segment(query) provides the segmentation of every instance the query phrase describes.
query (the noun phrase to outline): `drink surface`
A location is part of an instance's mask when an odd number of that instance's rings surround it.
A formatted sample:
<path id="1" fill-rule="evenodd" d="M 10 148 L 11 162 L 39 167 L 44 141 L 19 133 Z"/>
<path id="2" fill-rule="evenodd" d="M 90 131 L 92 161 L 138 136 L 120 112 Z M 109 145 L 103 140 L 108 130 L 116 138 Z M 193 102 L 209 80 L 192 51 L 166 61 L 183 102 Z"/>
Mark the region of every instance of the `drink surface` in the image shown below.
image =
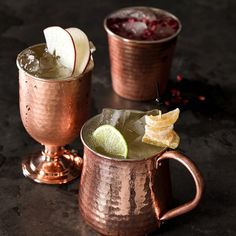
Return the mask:
<path id="1" fill-rule="evenodd" d="M 160 11 L 156 11 L 151 8 L 131 8 L 129 9 L 123 9 L 117 12 L 112 14 L 107 20 L 107 26 L 111 31 L 120 36 L 128 39 L 139 40 L 160 40 L 171 36 L 176 33 L 179 28 L 179 22 L 170 15 L 164 12 Z"/>
<path id="2" fill-rule="evenodd" d="M 48 52 L 45 44 L 40 44 L 28 48 L 23 51 L 19 56 L 19 63 L 20 67 L 30 74 L 36 77 L 48 79 L 61 79 L 69 77 L 71 74 L 71 70 L 64 66 L 59 62 L 57 57 L 53 55 Z"/>
<path id="3" fill-rule="evenodd" d="M 127 110 L 103 109 L 102 114 L 93 118 L 87 122 L 83 130 L 82 134 L 84 141 L 87 145 L 90 148 L 97 152 L 100 152 L 100 150 L 96 148 L 96 146 L 93 141 L 93 133 L 98 127 L 102 125 L 107 124 L 111 125 L 118 129 L 124 137 L 127 143 L 128 147 L 128 155 L 127 159 L 144 159 L 152 156 L 157 155 L 162 151 L 166 149 L 165 148 L 152 145 L 142 142 L 142 138 L 144 134 L 145 130 L 145 123 L 144 116 L 147 114 L 154 114 L 152 115 L 158 114 L 158 110 L 155 110 L 147 112 Z"/>

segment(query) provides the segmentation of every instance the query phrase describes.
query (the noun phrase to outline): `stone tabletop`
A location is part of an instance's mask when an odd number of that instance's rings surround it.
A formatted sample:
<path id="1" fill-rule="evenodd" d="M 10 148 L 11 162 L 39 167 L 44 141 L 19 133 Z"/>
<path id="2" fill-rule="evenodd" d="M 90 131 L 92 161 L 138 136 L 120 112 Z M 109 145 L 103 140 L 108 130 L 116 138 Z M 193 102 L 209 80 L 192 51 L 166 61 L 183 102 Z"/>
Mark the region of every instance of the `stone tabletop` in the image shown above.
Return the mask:
<path id="1" fill-rule="evenodd" d="M 199 206 L 193 211 L 163 224 L 160 230 L 150 235 L 164 235 L 173 236 L 177 235 L 190 236 L 220 235 L 229 236 L 236 235 L 236 145 L 236 108 L 236 79 L 236 46 L 235 42 L 236 28 L 236 2 L 232 0 L 217 0 L 213 1 L 197 0 L 192 1 L 184 0 L 175 1 L 167 0 L 128 1 L 105 0 L 101 1 L 83 0 L 50 0 L 46 1 L 38 0 L 1 0 L 0 5 L 0 236 L 54 236 L 66 235 L 95 236 L 99 235 L 83 222 L 78 209 L 77 196 L 79 189 L 79 178 L 68 185 L 52 186 L 37 184 L 23 176 L 21 168 L 21 160 L 34 150 L 42 148 L 26 132 L 20 119 L 18 103 L 18 73 L 15 63 L 16 55 L 23 49 L 33 44 L 44 42 L 42 30 L 47 26 L 58 25 L 64 27 L 76 26 L 86 32 L 90 39 L 96 46 L 97 50 L 94 55 L 95 65 L 92 87 L 92 97 L 91 116 L 100 113 L 103 107 L 145 109 L 154 106 L 151 102 L 144 103 L 132 102 L 121 98 L 112 92 L 106 36 L 103 26 L 103 19 L 110 12 L 118 8 L 136 5 L 143 5 L 161 8 L 171 12 L 179 17 L 183 25 L 183 30 L 178 40 L 175 57 L 172 68 L 168 91 L 162 99 L 163 107 L 170 109 L 177 106 L 181 107 L 181 116 L 175 127 L 181 138 L 180 151 L 191 158 L 197 165 L 203 174 L 205 182 L 205 190 L 203 198 Z M 190 200 L 194 195 L 194 185 L 191 178 L 185 169 L 175 163 L 171 163 L 174 196 L 177 204 Z M 82 146 L 78 138 L 71 146 L 78 149 L 82 155 Z M 180 92 L 186 102 L 180 102 L 176 96 L 176 90 Z"/>

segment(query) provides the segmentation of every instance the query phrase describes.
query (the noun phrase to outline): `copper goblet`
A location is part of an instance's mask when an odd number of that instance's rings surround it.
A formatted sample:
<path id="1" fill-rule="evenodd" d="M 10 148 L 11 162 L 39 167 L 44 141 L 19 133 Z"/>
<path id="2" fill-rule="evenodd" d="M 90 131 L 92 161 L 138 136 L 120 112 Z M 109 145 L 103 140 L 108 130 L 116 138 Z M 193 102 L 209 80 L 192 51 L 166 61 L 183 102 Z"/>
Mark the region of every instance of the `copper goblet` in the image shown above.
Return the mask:
<path id="1" fill-rule="evenodd" d="M 80 130 L 88 115 L 90 91 L 91 77 L 93 66 L 93 61 L 91 59 L 84 73 L 78 76 L 61 79 L 46 79 L 36 77 L 28 73 L 20 67 L 19 60 L 20 56 L 24 51 L 17 56 L 17 65 L 19 69 L 19 95 L 20 113 L 23 124 L 28 133 L 38 142 L 45 146 L 44 150 L 31 155 L 22 162 L 23 174 L 37 182 L 48 184 L 59 184 L 66 183 L 80 175 L 81 159 L 72 151 L 67 150 L 63 147 L 74 140 L 79 134 Z M 40 50 L 46 46 L 43 44 L 33 45 L 34 50 Z"/>

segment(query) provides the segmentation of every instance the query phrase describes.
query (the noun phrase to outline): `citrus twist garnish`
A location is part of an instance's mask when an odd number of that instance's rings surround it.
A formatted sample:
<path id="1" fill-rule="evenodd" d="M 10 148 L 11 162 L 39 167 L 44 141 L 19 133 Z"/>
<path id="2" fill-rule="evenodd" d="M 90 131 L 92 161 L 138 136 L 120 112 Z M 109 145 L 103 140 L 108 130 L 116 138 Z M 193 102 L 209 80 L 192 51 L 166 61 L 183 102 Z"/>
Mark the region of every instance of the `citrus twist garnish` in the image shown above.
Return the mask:
<path id="1" fill-rule="evenodd" d="M 152 126 L 158 128 L 167 127 L 173 125 L 177 120 L 179 116 L 180 111 L 179 108 L 176 108 L 176 109 L 164 114 L 154 116 L 152 115 L 148 116 L 148 115 L 145 116 L 146 124 L 150 126 Z"/>
<path id="2" fill-rule="evenodd" d="M 145 118 L 146 123 L 145 128 L 145 133 L 142 139 L 142 141 L 149 144 L 158 146 L 163 147 L 169 147 L 173 149 L 177 148 L 179 144 L 180 139 L 177 133 L 173 130 L 174 124 L 177 120 L 179 116 L 180 111 L 178 108 L 176 109 L 164 114 L 159 114 L 155 116 L 151 115 L 150 116 L 146 115 Z"/>

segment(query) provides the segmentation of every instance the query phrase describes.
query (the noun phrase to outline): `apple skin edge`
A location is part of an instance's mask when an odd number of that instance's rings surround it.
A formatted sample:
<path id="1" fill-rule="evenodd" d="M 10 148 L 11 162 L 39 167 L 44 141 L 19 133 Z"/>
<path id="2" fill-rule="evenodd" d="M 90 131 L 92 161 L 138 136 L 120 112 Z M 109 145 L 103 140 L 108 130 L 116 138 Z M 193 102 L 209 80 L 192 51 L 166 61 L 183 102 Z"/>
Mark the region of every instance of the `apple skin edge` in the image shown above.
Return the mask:
<path id="1" fill-rule="evenodd" d="M 76 46 L 74 41 L 72 35 L 66 30 L 70 36 L 72 40 L 75 52 L 74 65 L 71 76 L 74 74 L 76 68 L 77 58 Z"/>
<path id="2" fill-rule="evenodd" d="M 67 67 L 71 70 L 71 76 L 76 75 L 83 74 L 86 69 L 90 61 L 91 55 L 90 44 L 86 34 L 81 30 L 77 28 L 73 27 L 65 29 L 58 26 L 51 26 L 44 29 L 44 34 L 46 41 L 47 46 L 49 50 L 49 53 L 53 54 L 55 52 L 56 56 L 59 56 L 59 59 L 62 64 Z"/>
<path id="3" fill-rule="evenodd" d="M 91 53 L 90 48 L 89 41 L 85 33 L 81 30 L 77 28 L 73 27 L 69 28 L 66 29 L 66 30 L 71 36 L 73 40 L 75 51 L 76 56 L 75 61 L 75 66 L 73 69 L 73 74 L 83 74 L 86 69 L 89 63 L 91 57 Z"/>

